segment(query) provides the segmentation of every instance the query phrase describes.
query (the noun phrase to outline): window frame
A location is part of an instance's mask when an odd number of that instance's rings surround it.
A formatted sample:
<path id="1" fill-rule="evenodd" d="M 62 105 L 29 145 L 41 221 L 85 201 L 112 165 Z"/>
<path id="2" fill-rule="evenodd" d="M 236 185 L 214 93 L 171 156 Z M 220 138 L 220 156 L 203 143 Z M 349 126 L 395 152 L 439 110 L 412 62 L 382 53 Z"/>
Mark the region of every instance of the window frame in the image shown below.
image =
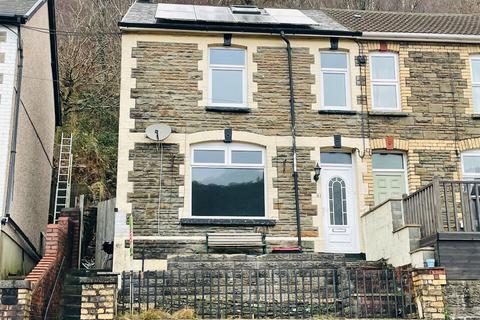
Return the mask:
<path id="1" fill-rule="evenodd" d="M 372 153 L 372 171 L 375 172 L 404 172 L 406 176 L 407 172 L 407 163 L 406 154 L 403 152 L 388 152 L 381 150 L 374 150 Z M 390 154 L 401 155 L 402 157 L 403 165 L 403 169 L 375 169 L 373 166 L 373 158 L 374 154 Z"/>
<path id="2" fill-rule="evenodd" d="M 480 150 L 468 150 L 470 151 L 465 151 L 461 153 L 461 162 L 462 178 L 466 180 L 473 180 L 480 179 L 480 173 L 466 173 L 465 171 L 464 158 L 466 156 L 478 156 L 480 159 Z"/>
<path id="3" fill-rule="evenodd" d="M 267 194 L 268 187 L 266 159 L 266 149 L 259 145 L 243 143 L 231 143 L 209 142 L 192 145 L 190 154 L 191 158 L 190 166 L 190 178 L 188 182 L 190 187 L 190 204 L 189 217 L 197 219 L 250 219 L 263 220 L 268 218 L 268 201 Z M 264 181 L 264 216 L 199 216 L 193 215 L 193 190 L 192 186 L 193 180 L 193 168 L 221 168 L 244 169 L 263 169 Z M 224 150 L 225 154 L 225 160 L 223 164 L 217 163 L 196 163 L 194 160 L 194 154 L 196 150 Z M 232 151 L 262 151 L 262 164 L 244 164 L 232 163 Z"/>
<path id="4" fill-rule="evenodd" d="M 247 62 L 248 60 L 247 55 L 248 51 L 244 48 L 226 47 L 209 47 L 208 50 L 207 65 L 208 63 L 208 105 L 211 106 L 222 107 L 243 108 L 247 107 L 248 92 L 247 85 Z M 214 70 L 231 71 L 242 71 L 242 93 L 243 103 L 213 102 L 213 77 L 212 75 Z M 211 50 L 238 51 L 244 51 L 244 66 L 238 65 L 212 64 L 210 61 L 211 59 Z"/>
<path id="5" fill-rule="evenodd" d="M 390 52 L 373 52 L 369 54 L 370 61 L 369 65 L 370 77 L 370 87 L 372 106 L 372 111 L 401 111 L 400 85 L 399 72 L 399 60 L 398 53 Z M 394 58 L 394 65 L 395 79 L 393 80 L 373 79 L 373 57 L 387 57 L 389 56 Z M 395 85 L 396 99 L 397 108 L 393 108 L 377 107 L 375 106 L 374 91 L 374 86 L 380 86 L 382 85 Z"/>
<path id="6" fill-rule="evenodd" d="M 349 72 L 350 68 L 349 53 L 342 51 L 320 51 L 320 62 L 319 60 L 320 68 L 320 96 L 321 110 L 352 110 L 350 87 L 350 77 Z M 333 74 L 345 74 L 345 92 L 346 106 L 330 106 L 325 104 L 324 87 L 325 82 L 324 77 L 324 73 Z M 341 54 L 345 55 L 346 61 L 346 68 L 326 68 L 322 67 L 322 54 Z"/>
<path id="7" fill-rule="evenodd" d="M 480 54 L 473 54 L 475 55 L 471 55 L 469 60 L 470 66 L 470 74 L 471 86 L 471 90 L 472 96 L 471 94 L 472 101 L 472 105 L 473 113 L 478 114 L 480 114 L 480 101 L 477 102 L 478 106 L 476 107 L 474 92 L 474 88 L 480 88 L 480 81 L 474 82 L 474 76 L 473 61 L 477 61 L 480 62 Z M 479 77 L 480 79 L 480 75 L 479 73 Z"/>

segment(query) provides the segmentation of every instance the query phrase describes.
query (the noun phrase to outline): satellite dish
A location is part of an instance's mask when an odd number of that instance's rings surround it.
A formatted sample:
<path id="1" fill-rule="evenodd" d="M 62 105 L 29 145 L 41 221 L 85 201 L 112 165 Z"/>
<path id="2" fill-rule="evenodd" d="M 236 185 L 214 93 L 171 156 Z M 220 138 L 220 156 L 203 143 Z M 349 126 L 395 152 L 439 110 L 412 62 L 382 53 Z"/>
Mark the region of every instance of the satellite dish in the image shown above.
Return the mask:
<path id="1" fill-rule="evenodd" d="M 145 131 L 147 137 L 152 140 L 157 141 L 162 141 L 166 139 L 171 133 L 171 127 L 167 125 L 163 124 L 155 124 L 147 127 Z"/>

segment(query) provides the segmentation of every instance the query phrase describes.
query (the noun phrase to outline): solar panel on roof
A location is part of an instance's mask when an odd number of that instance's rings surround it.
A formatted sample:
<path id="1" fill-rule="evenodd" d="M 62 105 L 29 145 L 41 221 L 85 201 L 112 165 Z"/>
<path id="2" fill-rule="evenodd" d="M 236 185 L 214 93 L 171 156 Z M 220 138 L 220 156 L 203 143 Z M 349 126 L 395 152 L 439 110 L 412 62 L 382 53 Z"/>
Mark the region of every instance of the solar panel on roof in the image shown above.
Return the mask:
<path id="1" fill-rule="evenodd" d="M 305 15 L 304 13 L 299 10 L 295 9 L 284 9 L 270 8 L 266 8 L 265 11 L 269 14 L 275 19 L 277 23 L 282 24 L 308 25 L 314 25 L 318 23 L 313 20 Z"/>
<path id="2" fill-rule="evenodd" d="M 225 22 L 229 22 L 233 23 L 235 20 L 232 13 L 229 8 L 225 7 L 205 6 L 196 6 L 194 7 L 197 20 L 202 21 L 210 21 Z"/>
<path id="3" fill-rule="evenodd" d="M 245 23 L 264 24 L 276 24 L 276 22 L 274 18 L 267 14 L 235 14 L 234 17 L 238 23 Z"/>
<path id="4" fill-rule="evenodd" d="M 177 20 L 196 21 L 195 11 L 193 5 L 169 4 L 158 4 L 156 13 L 155 17 L 158 19 Z"/>
<path id="5" fill-rule="evenodd" d="M 282 24 L 305 25 L 315 25 L 319 24 L 300 11 L 295 9 L 260 9 L 256 7 L 246 6 L 235 6 L 230 8 L 226 7 L 202 6 L 175 4 L 164 4 L 162 3 L 157 5 L 157 9 L 155 17 L 158 19 L 172 20 L 191 21 L 218 22 L 230 23 L 261 24 Z M 238 9 L 232 12 L 233 8 Z"/>

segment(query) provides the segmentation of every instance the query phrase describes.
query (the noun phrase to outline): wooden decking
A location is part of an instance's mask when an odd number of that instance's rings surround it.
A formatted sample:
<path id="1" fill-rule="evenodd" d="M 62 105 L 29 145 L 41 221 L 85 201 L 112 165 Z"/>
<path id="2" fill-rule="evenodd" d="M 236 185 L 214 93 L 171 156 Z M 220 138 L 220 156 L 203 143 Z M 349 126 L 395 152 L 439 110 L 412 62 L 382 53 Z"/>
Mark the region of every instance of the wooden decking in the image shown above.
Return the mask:
<path id="1" fill-rule="evenodd" d="M 416 224 L 421 225 L 421 237 L 420 246 L 425 247 L 430 246 L 435 247 L 436 260 L 438 265 L 446 268 L 448 279 L 480 279 L 480 181 L 459 181 L 434 179 L 434 181 L 411 194 L 403 197 L 403 209 L 406 224 Z"/>

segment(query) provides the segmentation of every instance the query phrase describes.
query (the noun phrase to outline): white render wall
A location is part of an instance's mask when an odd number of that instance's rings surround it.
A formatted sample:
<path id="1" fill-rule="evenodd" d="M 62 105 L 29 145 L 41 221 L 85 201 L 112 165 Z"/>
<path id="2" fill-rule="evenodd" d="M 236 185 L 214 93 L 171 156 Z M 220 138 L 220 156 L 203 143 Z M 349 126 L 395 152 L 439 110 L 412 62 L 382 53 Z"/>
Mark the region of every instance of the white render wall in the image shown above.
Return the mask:
<path id="1" fill-rule="evenodd" d="M 8 169 L 10 142 L 10 133 L 12 126 L 12 117 L 14 93 L 14 87 L 16 79 L 15 75 L 17 62 L 17 35 L 3 26 L 0 26 L 0 34 L 6 34 L 6 42 L 0 42 L 0 56 L 4 55 L 4 60 L 0 58 L 0 74 L 3 75 L 3 82 L 0 82 L 0 205 L 1 215 L 3 215 L 5 205 L 6 191 L 6 187 L 8 175 L 7 169 Z M 11 26 L 12 30 L 16 30 L 14 26 Z"/>

